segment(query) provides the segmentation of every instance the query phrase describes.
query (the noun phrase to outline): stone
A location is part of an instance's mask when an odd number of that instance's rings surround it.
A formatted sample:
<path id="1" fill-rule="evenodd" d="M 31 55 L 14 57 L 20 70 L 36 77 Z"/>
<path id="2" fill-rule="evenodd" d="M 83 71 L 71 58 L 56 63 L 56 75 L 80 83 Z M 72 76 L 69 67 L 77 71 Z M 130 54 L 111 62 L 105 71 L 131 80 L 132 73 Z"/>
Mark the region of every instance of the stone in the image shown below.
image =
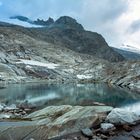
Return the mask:
<path id="1" fill-rule="evenodd" d="M 124 109 L 118 108 L 116 108 L 112 110 L 108 115 L 106 119 L 106 121 L 111 123 L 114 124 L 118 125 L 123 124 L 134 124 L 138 121 L 140 120 L 140 117 L 136 114 L 130 111 L 128 111 Z"/>
<path id="2" fill-rule="evenodd" d="M 83 135 L 87 137 L 92 138 L 93 134 L 94 133 L 90 130 L 92 129 L 86 128 L 84 129 L 81 130 L 81 131 Z"/>
<path id="3" fill-rule="evenodd" d="M 133 130 L 131 134 L 133 136 L 138 139 L 140 139 L 140 130 Z"/>
<path id="4" fill-rule="evenodd" d="M 101 123 L 101 131 L 106 132 L 108 132 L 116 129 L 114 125 L 110 123 Z"/>

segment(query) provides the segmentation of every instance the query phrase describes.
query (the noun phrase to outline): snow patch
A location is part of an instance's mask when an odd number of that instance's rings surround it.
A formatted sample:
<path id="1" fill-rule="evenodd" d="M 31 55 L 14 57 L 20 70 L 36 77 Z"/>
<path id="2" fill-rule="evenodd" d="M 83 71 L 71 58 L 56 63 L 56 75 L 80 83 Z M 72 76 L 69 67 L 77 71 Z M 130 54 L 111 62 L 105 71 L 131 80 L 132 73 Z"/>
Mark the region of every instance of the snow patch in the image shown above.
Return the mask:
<path id="1" fill-rule="evenodd" d="M 77 78 L 82 80 L 83 79 L 91 79 L 93 76 L 89 74 L 90 75 L 77 75 Z"/>
<path id="2" fill-rule="evenodd" d="M 29 66 L 27 67 L 32 66 L 36 66 L 47 67 L 49 69 L 54 69 L 58 66 L 60 66 L 58 64 L 50 63 L 44 63 L 37 61 L 32 60 L 28 60 L 20 59 L 18 63 L 17 61 L 16 64 L 25 64 Z"/>

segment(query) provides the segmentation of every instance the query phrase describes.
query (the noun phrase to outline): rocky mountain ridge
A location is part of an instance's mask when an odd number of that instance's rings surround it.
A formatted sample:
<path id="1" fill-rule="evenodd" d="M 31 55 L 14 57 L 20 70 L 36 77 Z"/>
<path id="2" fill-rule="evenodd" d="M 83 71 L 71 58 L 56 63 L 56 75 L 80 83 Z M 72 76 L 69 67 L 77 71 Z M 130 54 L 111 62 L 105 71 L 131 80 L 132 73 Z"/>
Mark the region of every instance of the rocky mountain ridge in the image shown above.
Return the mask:
<path id="1" fill-rule="evenodd" d="M 67 16 L 63 16 L 59 18 L 55 21 L 54 20 L 54 19 L 50 17 L 46 20 L 41 19 L 33 20 L 32 20 L 27 17 L 18 15 L 19 16 L 13 16 L 9 18 L 12 19 L 18 19 L 19 21 L 26 22 L 32 25 L 39 25 L 43 27 L 50 28 L 54 27 L 65 28 L 63 27 L 68 28 L 73 28 L 77 30 L 79 29 L 80 30 L 84 30 L 83 26 L 81 24 L 77 23 L 77 22 L 76 20 L 72 18 Z"/>
<path id="2" fill-rule="evenodd" d="M 133 62 L 121 61 L 125 59 L 121 55 L 116 53 L 113 49 L 109 47 L 105 40 L 101 35 L 82 29 L 76 28 L 81 27 L 75 20 L 68 17 L 61 17 L 58 21 L 59 24 L 62 25 L 66 24 L 66 26 L 54 26 L 50 28 L 43 27 L 41 28 L 27 28 L 20 26 L 2 23 L 0 25 L 0 79 L 2 83 L 11 83 L 24 82 L 44 80 L 50 82 L 67 82 L 73 81 L 78 82 L 94 82 L 98 81 L 103 82 L 107 82 L 110 84 L 116 84 L 124 87 L 128 87 L 134 90 L 137 89 L 139 90 L 139 80 L 140 62 Z M 71 22 L 74 22 L 73 25 Z M 76 26 L 74 24 L 76 22 Z"/>
<path id="3" fill-rule="evenodd" d="M 20 27 L 20 30 L 26 34 L 34 38 L 49 42 L 58 45 L 58 44 L 64 47 L 68 48 L 77 52 L 85 54 L 92 55 L 98 58 L 105 59 L 111 61 L 117 62 L 118 61 L 123 61 L 124 59 L 124 57 L 120 55 L 120 54 L 116 52 L 111 48 L 110 48 L 105 40 L 101 35 L 97 33 L 84 30 L 83 26 L 76 21 L 76 20 L 72 18 L 67 16 L 62 16 L 64 17 L 61 17 L 55 21 L 48 25 L 46 23 L 46 26 L 41 28 L 32 28 L 24 29 Z M 24 21 L 30 21 L 28 18 L 24 17 L 15 17 L 17 18 Z M 50 18 L 46 21 L 46 22 L 50 21 Z"/>

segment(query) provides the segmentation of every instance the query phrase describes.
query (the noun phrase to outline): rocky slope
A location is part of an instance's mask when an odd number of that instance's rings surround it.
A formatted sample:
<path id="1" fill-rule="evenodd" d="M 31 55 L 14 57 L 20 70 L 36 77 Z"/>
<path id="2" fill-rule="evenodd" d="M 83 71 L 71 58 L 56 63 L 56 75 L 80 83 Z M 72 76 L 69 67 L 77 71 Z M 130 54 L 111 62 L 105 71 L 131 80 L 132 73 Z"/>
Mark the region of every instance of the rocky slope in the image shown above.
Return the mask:
<path id="1" fill-rule="evenodd" d="M 125 59 L 111 48 L 110 48 L 102 36 L 96 33 L 85 31 L 83 27 L 73 19 L 65 16 L 60 18 L 56 21 L 52 25 L 48 27 L 36 28 L 27 28 L 19 26 L 9 24 L 0 22 L 0 77 L 1 83 L 10 83 L 25 82 L 42 80 L 63 82 L 66 81 L 85 82 L 87 81 L 92 82 L 99 81 L 103 82 L 107 82 L 111 84 L 116 84 L 120 86 L 124 86 L 135 89 L 139 90 L 139 80 L 140 62 L 129 62 L 125 61 L 121 62 L 117 62 Z"/>

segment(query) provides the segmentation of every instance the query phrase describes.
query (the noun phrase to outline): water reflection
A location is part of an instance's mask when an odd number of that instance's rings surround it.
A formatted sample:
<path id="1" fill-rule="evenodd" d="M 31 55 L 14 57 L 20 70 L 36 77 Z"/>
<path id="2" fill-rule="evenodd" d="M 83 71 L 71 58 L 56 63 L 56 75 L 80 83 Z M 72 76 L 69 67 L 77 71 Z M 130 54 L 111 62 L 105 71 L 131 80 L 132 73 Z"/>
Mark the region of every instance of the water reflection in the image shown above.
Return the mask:
<path id="1" fill-rule="evenodd" d="M 39 105 L 62 105 L 66 104 L 75 105 L 92 105 L 93 102 L 99 102 L 104 103 L 107 105 L 115 106 L 116 107 L 123 106 L 135 103 L 140 101 L 140 95 L 139 95 L 135 93 L 127 92 L 123 90 L 117 88 L 109 87 L 105 84 L 72 84 L 52 85 L 48 85 L 43 83 L 41 84 L 33 84 L 29 83 L 31 84 L 19 85 L 11 85 L 5 89 L 1 89 L 0 92 L 0 102 L 3 103 L 8 104 L 19 103 L 26 100 L 31 103 L 33 103 Z"/>

